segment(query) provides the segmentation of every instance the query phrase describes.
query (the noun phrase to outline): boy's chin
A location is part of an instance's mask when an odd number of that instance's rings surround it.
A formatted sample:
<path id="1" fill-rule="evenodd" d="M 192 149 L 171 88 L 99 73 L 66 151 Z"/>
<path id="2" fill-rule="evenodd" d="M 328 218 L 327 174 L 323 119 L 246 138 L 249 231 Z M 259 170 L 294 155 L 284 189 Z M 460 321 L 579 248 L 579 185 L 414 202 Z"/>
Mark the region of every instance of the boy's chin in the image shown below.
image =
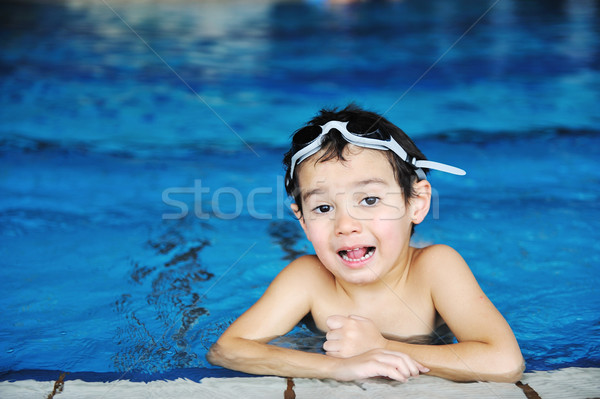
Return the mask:
<path id="1" fill-rule="evenodd" d="M 365 286 L 371 284 L 375 282 L 380 278 L 374 274 L 372 272 L 370 276 L 340 276 L 340 279 L 344 281 L 346 283 L 358 286 Z"/>

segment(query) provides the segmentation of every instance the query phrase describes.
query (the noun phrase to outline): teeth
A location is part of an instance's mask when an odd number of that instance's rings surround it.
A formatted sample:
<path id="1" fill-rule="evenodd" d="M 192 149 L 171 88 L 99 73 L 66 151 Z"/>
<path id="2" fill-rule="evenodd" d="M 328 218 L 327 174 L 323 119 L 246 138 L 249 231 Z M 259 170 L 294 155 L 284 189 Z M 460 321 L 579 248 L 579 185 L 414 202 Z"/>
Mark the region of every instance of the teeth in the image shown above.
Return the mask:
<path id="1" fill-rule="evenodd" d="M 374 248 L 371 247 L 363 257 L 355 259 L 347 257 L 347 251 L 340 251 L 340 254 L 342 258 L 346 261 L 352 262 L 356 262 L 363 261 L 371 257 L 374 252 Z"/>

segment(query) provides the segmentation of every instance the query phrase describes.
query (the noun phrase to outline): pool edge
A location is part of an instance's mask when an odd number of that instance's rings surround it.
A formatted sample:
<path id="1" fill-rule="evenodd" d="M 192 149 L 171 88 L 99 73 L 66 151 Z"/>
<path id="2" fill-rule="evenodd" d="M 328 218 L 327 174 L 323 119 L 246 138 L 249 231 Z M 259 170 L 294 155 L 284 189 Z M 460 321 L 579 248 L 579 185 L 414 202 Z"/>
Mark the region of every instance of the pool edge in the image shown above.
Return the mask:
<path id="1" fill-rule="evenodd" d="M 176 398 L 193 396 L 221 398 L 238 397 L 242 392 L 245 398 L 298 397 L 356 398 L 389 397 L 418 398 L 422 397 L 435 398 L 472 398 L 479 397 L 544 399 L 569 397 L 571 399 L 600 398 L 600 368 L 570 368 L 548 371 L 536 371 L 525 373 L 519 385 L 508 383 L 458 383 L 435 377 L 423 376 L 412 379 L 407 383 L 400 383 L 386 380 L 369 380 L 348 383 L 326 380 L 256 376 L 234 376 L 222 378 L 206 376 L 199 381 L 195 381 L 182 377 L 172 380 L 154 380 L 149 382 L 141 381 L 120 380 L 109 382 L 87 382 L 80 379 L 65 380 L 61 383 L 52 380 L 42 381 L 30 380 L 0 381 L 0 393 L 3 398 L 36 398 L 45 397 L 70 398 L 86 398 L 110 396 L 125 396 L 129 398 L 147 397 Z"/>

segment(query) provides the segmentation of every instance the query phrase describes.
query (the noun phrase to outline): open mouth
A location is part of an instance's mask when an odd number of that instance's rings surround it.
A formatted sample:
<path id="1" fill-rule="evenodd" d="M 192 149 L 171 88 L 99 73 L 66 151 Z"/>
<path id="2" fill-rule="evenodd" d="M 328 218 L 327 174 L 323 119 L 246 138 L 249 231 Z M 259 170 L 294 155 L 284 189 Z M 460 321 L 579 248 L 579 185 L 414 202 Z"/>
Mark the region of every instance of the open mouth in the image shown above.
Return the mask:
<path id="1" fill-rule="evenodd" d="M 354 249 L 346 250 L 342 250 L 338 252 L 339 256 L 345 261 L 352 262 L 358 262 L 363 261 L 369 258 L 373 255 L 375 251 L 375 247 L 359 247 Z"/>

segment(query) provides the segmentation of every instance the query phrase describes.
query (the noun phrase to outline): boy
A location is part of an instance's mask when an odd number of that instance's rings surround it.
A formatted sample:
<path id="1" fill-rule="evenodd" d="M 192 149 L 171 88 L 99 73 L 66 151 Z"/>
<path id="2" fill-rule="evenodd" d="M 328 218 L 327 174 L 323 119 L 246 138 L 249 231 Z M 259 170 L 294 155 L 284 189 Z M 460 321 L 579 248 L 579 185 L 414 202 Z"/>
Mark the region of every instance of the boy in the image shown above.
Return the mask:
<path id="1" fill-rule="evenodd" d="M 429 168 L 455 174 L 465 174 L 460 169 L 427 160 L 405 133 L 382 117 L 352 105 L 341 111 L 323 111 L 294 135 L 292 147 L 285 157 L 287 191 L 296 201 L 291 207 L 317 254 L 300 257 L 282 270 L 259 300 L 230 326 L 212 347 L 207 356 L 211 363 L 254 374 L 351 380 L 373 377 L 386 377 L 400 381 L 424 373 L 459 381 L 480 380 L 514 382 L 520 379 L 524 364 L 517 342 L 508 324 L 484 294 L 461 256 L 451 248 L 439 244 L 419 249 L 409 245 L 414 226 L 424 220 L 430 205 L 431 187 L 425 176 Z M 268 345 L 269 341 L 288 332 L 309 312 L 319 330 L 326 331 L 325 354 L 311 353 Z M 429 345 L 406 343 L 410 337 L 436 334 L 437 329 L 446 323 L 459 342 L 447 345 Z"/>

